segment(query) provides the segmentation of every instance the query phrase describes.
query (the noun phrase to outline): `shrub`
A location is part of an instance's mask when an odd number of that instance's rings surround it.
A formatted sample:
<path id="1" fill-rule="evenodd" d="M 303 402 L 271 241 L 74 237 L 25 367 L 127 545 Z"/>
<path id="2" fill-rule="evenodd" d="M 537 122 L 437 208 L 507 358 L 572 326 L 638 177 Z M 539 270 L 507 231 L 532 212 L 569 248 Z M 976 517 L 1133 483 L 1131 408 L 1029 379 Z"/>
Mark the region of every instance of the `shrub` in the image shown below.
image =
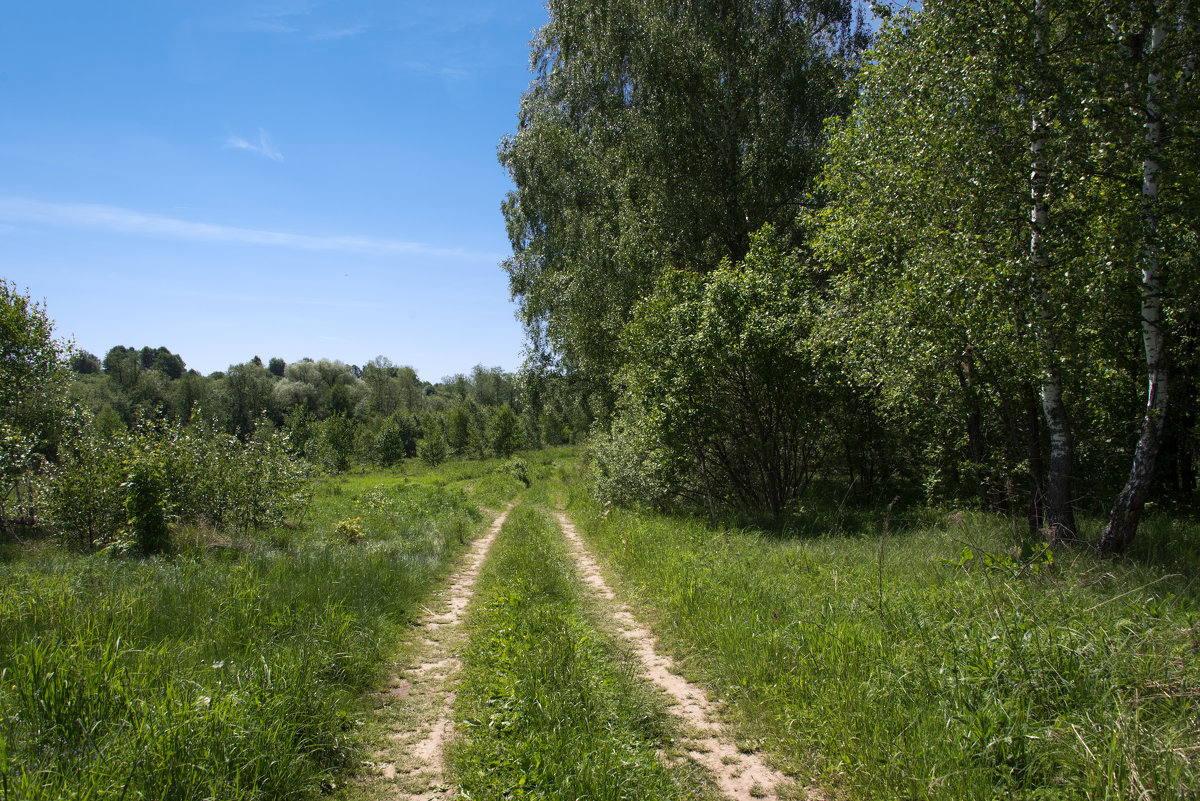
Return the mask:
<path id="1" fill-rule="evenodd" d="M 103 437 L 96 431 L 87 412 L 77 409 L 71 417 L 74 434 L 60 452 L 60 462 L 50 473 L 43 487 L 43 505 L 50 524 L 64 543 L 86 550 L 110 544 L 118 537 L 126 521 L 121 485 L 126 480 L 132 453 L 132 435 L 124 433 Z"/>
<path id="2" fill-rule="evenodd" d="M 434 420 L 429 425 L 425 435 L 417 444 L 417 454 L 425 463 L 431 466 L 436 466 L 445 461 L 448 455 L 449 447 L 444 429 L 440 422 Z"/>
<path id="3" fill-rule="evenodd" d="M 362 521 L 360 517 L 355 517 L 342 520 L 337 523 L 335 527 L 335 531 L 336 539 L 341 542 L 352 544 L 360 542 L 363 538 Z"/>
<path id="4" fill-rule="evenodd" d="M 705 276 L 683 271 L 665 272 L 652 295 L 639 305 L 622 338 L 626 361 L 618 379 L 626 388 L 618 406 L 618 416 L 626 429 L 652 445 L 659 457 L 653 467 L 682 497 L 714 509 L 718 503 L 765 514 L 777 522 L 803 496 L 830 443 L 829 422 L 840 375 L 811 332 L 818 313 L 813 270 L 795 261 L 768 226 L 754 236 L 744 263 L 725 262 Z"/>
<path id="5" fill-rule="evenodd" d="M 161 469 L 154 462 L 146 461 L 134 465 L 122 487 L 125 491 L 124 503 L 131 537 L 137 550 L 146 556 L 164 552 L 169 548 L 169 533 L 167 525 L 164 495 L 165 487 Z"/>
<path id="6" fill-rule="evenodd" d="M 511 459 L 500 469 L 504 472 L 512 476 L 523 483 L 527 489 L 531 485 L 531 480 L 529 476 L 528 467 L 524 461 L 520 459 Z"/>
<path id="7" fill-rule="evenodd" d="M 306 460 L 328 471 L 338 473 L 349 469 L 356 447 L 358 428 L 352 419 L 339 415 L 333 415 L 323 421 L 313 423 L 302 452 Z"/>
<path id="8" fill-rule="evenodd" d="M 275 432 L 259 435 L 244 442 L 206 425 L 144 427 L 128 433 L 104 437 L 95 430 L 86 412 L 76 412 L 77 430 L 62 453 L 60 464 L 52 470 L 43 488 L 43 501 L 52 525 L 62 541 L 86 549 L 113 544 L 126 532 L 133 534 L 139 548 L 148 554 L 164 549 L 166 541 L 164 532 L 167 521 L 200 524 L 219 530 L 244 531 L 279 526 L 302 512 L 309 502 L 305 464 L 288 454 L 286 438 Z"/>
<path id="9" fill-rule="evenodd" d="M 379 462 L 386 466 L 391 466 L 409 457 L 417 455 L 417 440 L 420 434 L 420 427 L 412 415 L 402 412 L 396 412 L 385 421 L 376 440 L 376 451 Z"/>
<path id="10" fill-rule="evenodd" d="M 495 410 L 490 416 L 487 427 L 488 443 L 493 453 L 498 457 L 506 458 L 511 456 L 523 446 L 521 431 L 522 426 L 520 420 L 512 408 L 506 403 Z"/>

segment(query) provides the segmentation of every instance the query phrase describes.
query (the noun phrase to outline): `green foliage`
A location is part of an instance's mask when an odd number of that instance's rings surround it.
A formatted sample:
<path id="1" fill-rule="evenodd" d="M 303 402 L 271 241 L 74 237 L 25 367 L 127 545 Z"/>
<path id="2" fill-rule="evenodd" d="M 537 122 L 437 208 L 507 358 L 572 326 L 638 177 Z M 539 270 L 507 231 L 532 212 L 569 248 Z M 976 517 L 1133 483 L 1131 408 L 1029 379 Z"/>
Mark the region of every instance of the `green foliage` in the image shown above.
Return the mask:
<path id="1" fill-rule="evenodd" d="M 334 530 L 335 539 L 339 542 L 347 544 L 354 544 L 359 542 L 363 539 L 362 522 L 360 517 L 343 519 L 337 523 Z"/>
<path id="2" fill-rule="evenodd" d="M 420 426 L 415 417 L 403 411 L 397 411 L 384 422 L 376 439 L 376 455 L 382 465 L 390 466 L 417 455 L 418 449 L 418 440 L 421 435 Z"/>
<path id="3" fill-rule="evenodd" d="M 519 418 L 509 404 L 505 403 L 491 413 L 487 426 L 487 434 L 489 449 L 496 457 L 507 458 L 523 447 L 522 426 Z"/>
<path id="4" fill-rule="evenodd" d="M 34 523 L 31 484 L 34 470 L 43 461 L 35 451 L 36 440 L 4 422 L 0 422 L 0 532 L 5 529 L 11 517 L 30 523 Z"/>
<path id="5" fill-rule="evenodd" d="M 73 372 L 83 375 L 93 374 L 97 374 L 101 372 L 102 366 L 98 357 L 87 351 L 80 350 L 73 353 L 69 361 L 70 367 Z"/>
<path id="6" fill-rule="evenodd" d="M 273 376 L 260 364 L 252 361 L 230 367 L 220 385 L 229 416 L 226 426 L 231 433 L 243 440 L 250 439 L 259 424 L 260 419 L 272 411 Z"/>
<path id="7" fill-rule="evenodd" d="M 338 383 L 329 388 L 325 402 L 325 408 L 328 414 L 336 416 L 349 417 L 353 409 L 351 398 L 349 390 L 346 385 Z"/>
<path id="8" fill-rule="evenodd" d="M 166 489 L 160 466 L 151 461 L 142 461 L 134 465 L 121 487 L 125 492 L 124 505 L 129 534 L 137 550 L 144 555 L 154 555 L 170 549 L 170 536 L 167 524 L 165 499 Z"/>
<path id="9" fill-rule="evenodd" d="M 329 417 L 320 424 L 320 436 L 311 438 L 306 449 L 306 457 L 330 471 L 343 472 L 349 469 L 351 457 L 355 449 L 355 426 L 352 419 L 339 415 Z"/>
<path id="10" fill-rule="evenodd" d="M 531 61 L 536 75 L 522 99 L 519 129 L 500 144 L 500 159 L 516 187 L 502 205 L 514 254 L 504 264 L 535 354 L 553 353 L 568 372 L 584 374 L 601 406 L 612 406 L 609 383 L 620 367 L 618 340 L 635 306 L 669 266 L 704 273 L 724 260 L 742 261 L 753 232 L 770 222 L 790 240 L 797 208 L 810 200 L 822 146 L 822 120 L 843 110 L 844 61 L 860 43 L 848 2 L 812 3 L 792 0 L 675 2 L 638 0 L 600 7 L 585 0 L 559 0 L 549 5 L 550 19 L 534 40 Z"/>
<path id="11" fill-rule="evenodd" d="M 531 482 L 528 465 L 521 459 L 511 459 L 504 464 L 502 469 L 524 484 L 527 488 L 531 486 Z"/>
<path id="12" fill-rule="evenodd" d="M 464 722 L 449 758 L 465 795 L 475 798 L 497 798 L 513 795 L 530 798 L 663 799 L 694 797 L 679 775 L 655 756 L 658 744 L 670 736 L 647 690 L 634 680 L 630 657 L 590 622 L 575 577 L 569 572 L 561 536 L 543 514 L 522 506 L 510 516 L 483 571 L 476 609 L 470 618 L 471 636 L 464 658 L 463 680 L 455 702 Z"/>
<path id="13" fill-rule="evenodd" d="M 724 263 L 705 278 L 682 272 L 666 273 L 652 296 L 639 306 L 624 335 L 625 365 L 619 377 L 626 386 L 613 439 L 596 453 L 602 457 L 613 455 L 613 448 L 630 451 L 615 464 L 601 464 L 601 475 L 620 484 L 617 494 L 624 496 L 635 487 L 668 486 L 671 492 L 710 505 L 727 503 L 739 508 L 762 510 L 777 520 L 802 497 L 828 443 L 827 425 L 840 376 L 832 362 L 810 338 L 818 307 L 809 272 L 786 255 L 770 227 L 755 235 L 744 263 Z M 640 462 L 649 475 L 639 480 L 626 476 Z"/>
<path id="14" fill-rule="evenodd" d="M 466 453 L 470 444 L 472 423 L 470 414 L 466 405 L 456 405 L 448 412 L 446 425 L 448 441 L 455 453 L 461 455 Z"/>
<path id="15" fill-rule="evenodd" d="M 34 302 L 7 280 L 0 279 L 0 421 L 10 432 L 31 439 L 35 452 L 52 457 L 58 445 L 67 408 L 68 347 L 53 338 L 53 324 L 42 305 Z M 0 491 L 7 494 L 11 487 L 5 486 Z"/>
<path id="16" fill-rule="evenodd" d="M 69 447 L 64 447 L 60 462 L 50 471 L 42 490 L 48 521 L 64 542 L 85 550 L 120 542 L 124 532 L 131 529 L 146 552 L 161 550 L 167 543 L 158 517 L 182 524 L 199 525 L 232 533 L 279 526 L 301 514 L 308 503 L 305 467 L 288 453 L 285 440 L 277 433 L 264 433 L 246 443 L 206 425 L 142 427 L 126 433 L 105 436 L 96 431 L 86 412 L 76 412 Z"/>
<path id="17" fill-rule="evenodd" d="M 816 252 L 835 269 L 826 334 L 845 348 L 847 369 L 862 385 L 875 385 L 892 428 L 903 435 L 906 467 L 921 473 L 935 497 L 972 497 L 1014 507 L 1014 484 L 1037 522 L 1046 456 L 1039 383 L 1058 369 L 1075 446 L 1076 473 L 1088 483 L 1079 495 L 1106 496 L 1125 478 L 1131 426 L 1144 412 L 1140 296 L 1142 288 L 1143 184 L 1148 153 L 1145 126 L 1151 117 L 1195 119 L 1195 92 L 1186 76 L 1186 53 L 1195 52 L 1195 27 L 1173 0 L 1103 10 L 1073 2 L 975 4 L 946 0 L 923 3 L 920 13 L 900 13 L 882 26 L 871 58 L 861 72 L 851 118 L 831 123 L 824 187 L 830 202 L 815 218 Z M 1161 178 L 1159 216 L 1178 221 L 1161 227 L 1164 270 L 1182 270 L 1189 288 L 1168 292 L 1164 302 L 1184 319 L 1195 295 L 1194 220 L 1196 185 L 1186 167 L 1200 157 L 1194 134 L 1169 137 Z M 1038 241 L 1044 260 L 1031 257 L 1031 169 L 1035 161 L 1047 216 Z M 1150 74 L 1159 69 L 1163 108 L 1151 115 L 1143 109 Z M 1164 24 L 1169 47 L 1150 53 L 1150 27 Z"/>
<path id="18" fill-rule="evenodd" d="M 38 507 L 33 498 L 37 475 L 47 458 L 54 458 L 61 444 L 69 408 L 68 391 L 68 347 L 53 338 L 53 326 L 44 309 L 6 280 L 0 279 L 0 534 L 6 530 L 10 521 L 36 525 Z"/>
<path id="19" fill-rule="evenodd" d="M 319 436 L 319 427 L 316 419 L 306 406 L 301 405 L 294 408 L 285 421 L 285 427 L 288 445 L 292 452 L 298 455 L 306 454 L 313 439 Z"/>
<path id="20" fill-rule="evenodd" d="M 426 424 L 424 437 L 417 444 L 417 454 L 423 462 L 432 467 L 436 467 L 448 458 L 449 448 L 443 424 L 437 419 L 432 419 Z"/>
<path id="21" fill-rule="evenodd" d="M 152 352 L 151 364 L 148 369 L 159 371 L 171 380 L 179 380 L 184 374 L 186 365 L 182 358 L 163 346 Z M 147 352 L 149 348 L 143 348 L 143 355 Z"/>
<path id="22" fill-rule="evenodd" d="M 1200 773 L 1189 751 L 1196 743 L 1194 684 L 1200 677 L 1194 657 L 1196 595 L 1189 568 L 1151 569 L 1013 546 L 1014 521 L 990 515 L 923 509 L 893 516 L 886 541 L 878 509 L 864 536 L 831 535 L 807 540 L 790 540 L 647 513 L 595 507 L 578 491 L 572 512 L 585 537 L 631 594 L 642 602 L 660 644 L 716 695 L 727 699 L 739 738 L 763 743 L 769 754 L 820 785 L 830 797 L 964 799 L 1113 797 L 1192 798 Z M 1193 551 L 1200 530 L 1185 522 Z M 833 529 L 833 515 L 819 527 Z"/>
<path id="23" fill-rule="evenodd" d="M 171 559 L 127 561 L 62 552 L 35 552 L 0 561 L 0 765 L 5 791 L 11 799 L 120 798 L 251 801 L 267 798 L 304 798 L 343 782 L 368 754 L 356 751 L 354 717 L 361 693 L 375 680 L 428 593 L 479 518 L 462 491 L 424 486 L 394 486 L 378 475 L 348 483 L 339 477 L 337 495 L 320 487 L 313 521 L 293 532 L 288 548 L 191 549 Z M 327 540 L 337 521 L 348 517 L 358 522 L 371 548 L 338 547 Z"/>

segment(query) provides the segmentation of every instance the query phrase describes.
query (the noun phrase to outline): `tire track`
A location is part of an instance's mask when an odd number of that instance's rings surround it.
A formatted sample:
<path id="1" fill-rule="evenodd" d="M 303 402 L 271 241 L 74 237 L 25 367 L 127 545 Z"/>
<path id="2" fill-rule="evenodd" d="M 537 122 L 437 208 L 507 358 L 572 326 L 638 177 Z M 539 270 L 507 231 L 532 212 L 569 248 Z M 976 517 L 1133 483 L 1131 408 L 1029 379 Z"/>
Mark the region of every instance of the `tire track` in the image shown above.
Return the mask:
<path id="1" fill-rule="evenodd" d="M 446 785 L 444 747 L 453 732 L 451 713 L 455 698 L 454 689 L 461 663 L 457 655 L 466 641 L 462 623 L 465 611 L 473 595 L 480 568 L 509 513 L 518 502 L 513 501 L 492 522 L 486 535 L 475 541 L 458 571 L 452 575 L 433 609 L 423 606 L 424 614 L 417 624 L 405 662 L 398 664 L 387 686 L 378 692 L 376 714 L 382 719 L 386 736 L 368 765 L 370 769 L 365 781 L 378 787 L 371 795 L 406 801 L 431 801 L 456 797 L 457 788 Z"/>
<path id="2" fill-rule="evenodd" d="M 685 680 L 675 672 L 673 661 L 656 650 L 656 638 L 636 620 L 628 606 L 617 599 L 600 572 L 598 565 L 565 513 L 557 512 L 556 516 L 567 540 L 583 581 L 611 606 L 613 619 L 623 637 L 628 640 L 642 665 L 645 676 L 670 696 L 674 702 L 670 710 L 685 727 L 684 746 L 689 756 L 708 770 L 721 793 L 736 801 L 759 799 L 777 801 L 779 790 L 789 789 L 788 797 L 795 798 L 798 789 L 793 780 L 767 765 L 757 753 L 743 753 L 734 744 L 725 727 L 716 716 L 714 707 L 703 689 Z M 817 798 L 809 791 L 809 798 Z"/>

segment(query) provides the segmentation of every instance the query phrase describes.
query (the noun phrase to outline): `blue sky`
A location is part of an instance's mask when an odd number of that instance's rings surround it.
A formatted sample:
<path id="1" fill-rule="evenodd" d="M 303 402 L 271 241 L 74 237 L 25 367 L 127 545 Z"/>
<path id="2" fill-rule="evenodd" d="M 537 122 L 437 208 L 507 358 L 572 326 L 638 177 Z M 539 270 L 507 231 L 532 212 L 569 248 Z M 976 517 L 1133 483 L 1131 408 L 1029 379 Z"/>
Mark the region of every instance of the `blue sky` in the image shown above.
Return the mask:
<path id="1" fill-rule="evenodd" d="M 112 345 L 168 347 L 204 374 L 253 357 L 330 358 L 360 364 L 380 353 L 432 380 L 481 364 L 513 370 L 521 364 L 522 335 L 499 263 L 509 252 L 499 205 L 510 184 L 495 155 L 500 138 L 515 129 L 520 94 L 528 83 L 529 40 L 547 17 L 540 0 L 270 2 L 48 1 L 8 4 L 0 30 L 0 274 L 45 302 L 58 334 L 101 356 Z"/>

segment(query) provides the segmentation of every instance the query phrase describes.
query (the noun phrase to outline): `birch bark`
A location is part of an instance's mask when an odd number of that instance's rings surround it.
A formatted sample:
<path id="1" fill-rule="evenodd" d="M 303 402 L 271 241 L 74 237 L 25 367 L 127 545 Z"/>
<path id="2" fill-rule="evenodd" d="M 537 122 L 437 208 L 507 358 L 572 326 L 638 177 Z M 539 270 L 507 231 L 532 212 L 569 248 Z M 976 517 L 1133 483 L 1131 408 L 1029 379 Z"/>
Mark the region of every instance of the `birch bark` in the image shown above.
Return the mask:
<path id="1" fill-rule="evenodd" d="M 1162 317 L 1163 284 L 1159 208 L 1159 192 L 1162 168 L 1163 139 L 1160 88 L 1163 76 L 1161 67 L 1156 63 L 1167 38 L 1167 30 L 1163 13 L 1156 13 L 1150 32 L 1146 55 L 1150 64 L 1144 108 L 1145 153 L 1142 163 L 1141 330 L 1148 371 L 1146 407 L 1129 477 L 1114 504 L 1099 543 L 1100 551 L 1107 553 L 1121 553 L 1133 539 L 1152 486 L 1167 408 L 1169 377 L 1166 355 L 1166 337 Z"/>
<path id="2" fill-rule="evenodd" d="M 1030 105 L 1032 109 L 1030 149 L 1030 265 L 1034 283 L 1035 323 L 1041 369 L 1041 399 L 1050 441 L 1049 473 L 1045 487 L 1045 505 L 1043 521 L 1051 544 L 1061 544 L 1075 540 L 1077 530 L 1071 505 L 1071 485 L 1074 444 L 1069 418 L 1064 402 L 1058 347 L 1054 329 L 1056 318 L 1054 307 L 1046 287 L 1051 264 L 1046 241 L 1049 213 L 1047 194 L 1049 171 L 1046 152 L 1049 134 L 1042 103 L 1046 93 L 1044 87 L 1036 86 Z M 1048 13 L 1044 0 L 1036 0 L 1034 5 L 1035 47 L 1039 64 L 1046 64 L 1048 57 L 1046 39 Z"/>

